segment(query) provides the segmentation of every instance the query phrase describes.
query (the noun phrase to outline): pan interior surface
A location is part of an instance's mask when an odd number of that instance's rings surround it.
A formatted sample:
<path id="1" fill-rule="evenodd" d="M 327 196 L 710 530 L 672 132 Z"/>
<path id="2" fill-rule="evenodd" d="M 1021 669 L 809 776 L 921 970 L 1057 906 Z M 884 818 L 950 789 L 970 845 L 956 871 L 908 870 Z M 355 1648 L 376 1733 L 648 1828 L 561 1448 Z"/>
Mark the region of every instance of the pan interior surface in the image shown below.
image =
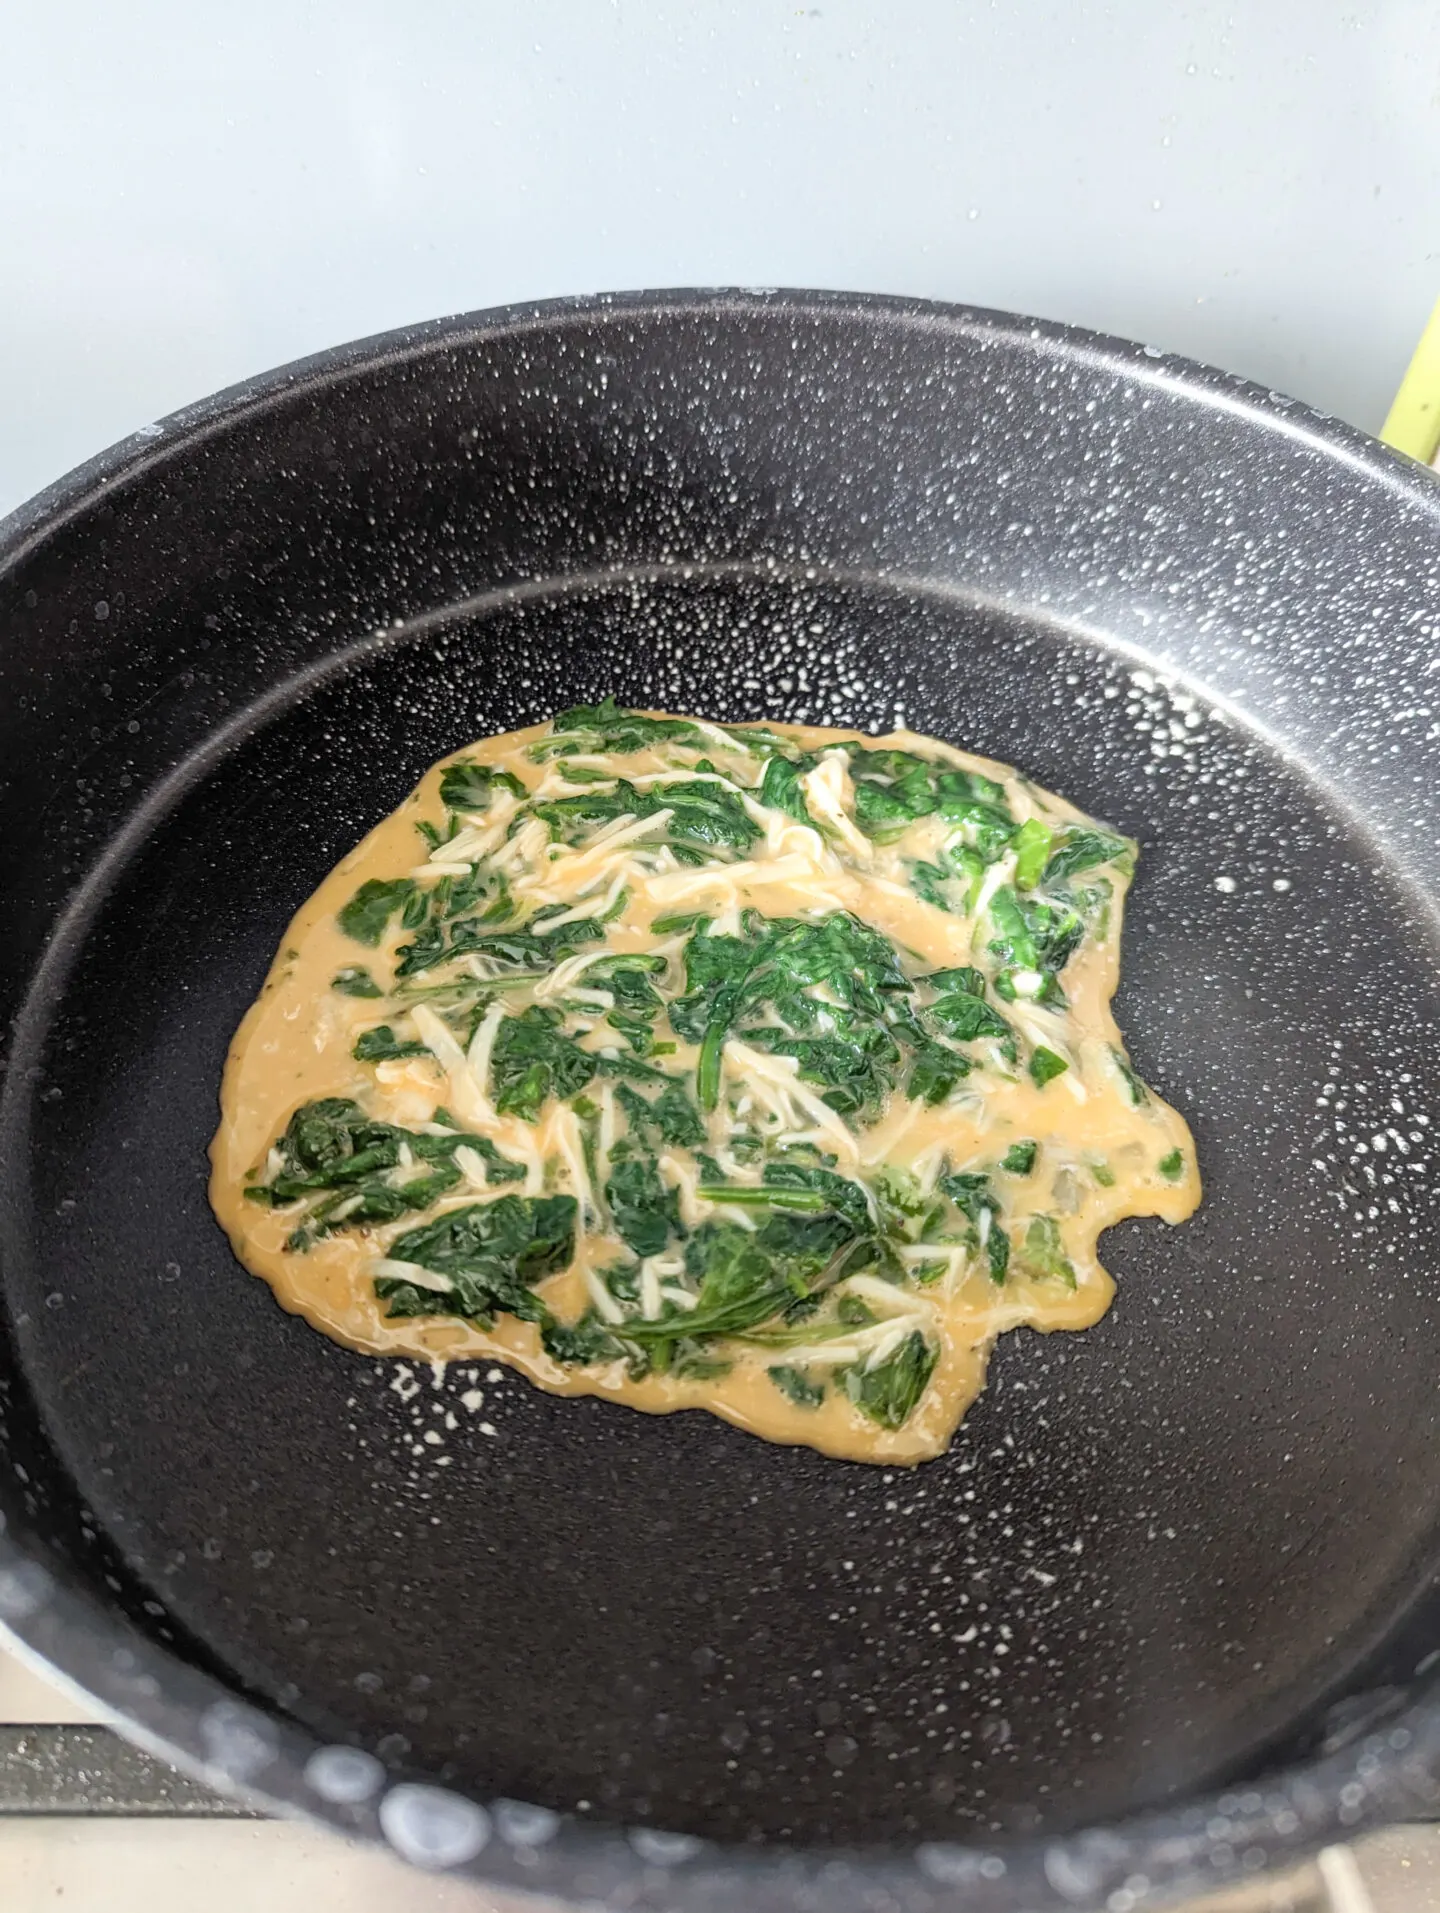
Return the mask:
<path id="1" fill-rule="evenodd" d="M 410 620 L 321 670 L 294 674 L 259 713 L 157 787 L 152 828 L 94 871 L 24 1008 L 25 1079 L 8 1118 L 25 1145 L 29 1225 L 8 1243 L 7 1297 L 23 1372 L 48 1434 L 143 1623 L 304 1725 L 463 1790 L 746 1843 L 1014 1836 L 1106 1820 L 1315 1744 L 1329 1706 L 1420 1614 L 1440 1500 L 1440 1264 L 1427 1194 L 1440 1001 L 1433 925 L 1367 834 L 1363 810 L 1182 678 L 1156 676 L 1122 646 L 955 591 L 800 566 L 699 564 L 529 587 Z M 353 1356 L 287 1315 L 233 1260 L 205 1203 L 206 1151 L 226 1047 L 295 909 L 325 872 L 444 751 L 609 692 L 634 705 L 928 732 L 1008 761 L 1141 840 L 1118 1011 L 1138 1068 L 1195 1127 L 1207 1200 L 1184 1229 L 1129 1223 L 1103 1244 L 1120 1289 L 1112 1314 L 1083 1336 L 1009 1335 L 950 1454 L 912 1473 L 864 1469 L 758 1443 L 699 1413 L 655 1419 L 535 1392 L 516 1376 L 462 1367 L 441 1375 Z"/>

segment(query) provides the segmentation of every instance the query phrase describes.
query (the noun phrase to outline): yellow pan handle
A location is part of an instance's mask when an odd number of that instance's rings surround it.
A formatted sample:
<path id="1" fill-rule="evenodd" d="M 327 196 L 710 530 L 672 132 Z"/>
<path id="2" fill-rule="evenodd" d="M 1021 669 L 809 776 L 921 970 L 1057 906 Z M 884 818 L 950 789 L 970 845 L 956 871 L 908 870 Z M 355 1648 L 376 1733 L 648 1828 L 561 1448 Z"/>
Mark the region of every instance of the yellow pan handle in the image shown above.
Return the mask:
<path id="1" fill-rule="evenodd" d="M 1440 447 L 1440 303 L 1437 303 L 1423 332 L 1387 416 L 1380 435 L 1384 442 L 1431 466 Z"/>

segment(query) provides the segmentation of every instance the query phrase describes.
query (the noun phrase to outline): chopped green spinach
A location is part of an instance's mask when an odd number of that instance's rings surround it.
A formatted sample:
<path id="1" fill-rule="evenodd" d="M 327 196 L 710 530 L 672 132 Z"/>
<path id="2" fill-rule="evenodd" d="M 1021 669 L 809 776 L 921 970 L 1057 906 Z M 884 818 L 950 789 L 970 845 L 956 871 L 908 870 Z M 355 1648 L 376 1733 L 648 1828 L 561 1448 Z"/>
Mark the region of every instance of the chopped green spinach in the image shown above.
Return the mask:
<path id="1" fill-rule="evenodd" d="M 1033 1274 L 1058 1280 L 1071 1289 L 1077 1288 L 1077 1277 L 1073 1266 L 1064 1253 L 1058 1221 L 1052 1216 L 1044 1215 L 1032 1217 L 1027 1227 L 1020 1258 L 1026 1268 Z"/>
<path id="2" fill-rule="evenodd" d="M 794 759 L 779 755 L 771 756 L 766 764 L 759 792 L 759 800 L 764 804 L 778 809 L 799 823 L 814 826 L 814 821 L 809 812 L 800 779 L 819 762 L 813 755 L 806 754 Z"/>
<path id="3" fill-rule="evenodd" d="M 351 1051 L 356 1060 L 372 1063 L 426 1055 L 432 1053 L 422 1041 L 398 1039 L 390 1025 L 380 1025 L 360 1033 Z"/>
<path id="4" fill-rule="evenodd" d="M 248 1200 L 275 1208 L 305 1203 L 303 1217 L 286 1246 L 302 1251 L 336 1228 L 396 1220 L 408 1211 L 424 1209 L 460 1182 L 460 1172 L 453 1159 L 457 1149 L 467 1145 L 485 1162 L 488 1181 L 522 1180 L 525 1169 L 502 1156 L 491 1140 L 448 1127 L 442 1134 L 429 1134 L 374 1120 L 350 1099 L 328 1098 L 298 1108 L 273 1148 L 279 1161 L 274 1169 L 244 1189 Z M 417 1171 L 413 1179 L 396 1185 L 395 1173 L 404 1174 L 404 1150 Z"/>
<path id="5" fill-rule="evenodd" d="M 637 1257 L 644 1258 L 662 1253 L 671 1235 L 681 1232 L 677 1191 L 665 1187 L 653 1157 L 634 1156 L 615 1162 L 604 1191 L 616 1232 Z"/>
<path id="6" fill-rule="evenodd" d="M 456 1314 L 488 1323 L 496 1313 L 507 1313 L 521 1320 L 543 1323 L 549 1314 L 528 1285 L 568 1265 L 573 1255 L 577 1209 L 573 1196 L 529 1197 L 509 1196 L 459 1209 L 400 1235 L 389 1248 L 390 1260 L 411 1263 L 450 1279 L 451 1291 L 442 1294 L 393 1276 L 376 1279 L 376 1294 L 392 1303 L 390 1314 Z"/>
<path id="7" fill-rule="evenodd" d="M 1119 863 L 1128 875 L 1134 864 L 1136 847 L 1133 841 L 1088 827 L 1073 827 L 1065 832 L 1044 867 L 1042 881 L 1047 886 L 1070 878 L 1082 871 L 1103 863 Z"/>
<path id="8" fill-rule="evenodd" d="M 1028 1066 L 1030 1075 L 1037 1088 L 1042 1088 L 1056 1077 L 1066 1072 L 1069 1067 L 1068 1061 L 1053 1050 L 1044 1045 L 1037 1045 L 1032 1052 Z"/>
<path id="9" fill-rule="evenodd" d="M 921 1331 L 915 1330 L 884 1360 L 871 1366 L 856 1364 L 844 1369 L 841 1379 L 847 1395 L 860 1411 L 887 1431 L 899 1430 L 918 1404 L 937 1365 L 939 1350 Z"/>
<path id="10" fill-rule="evenodd" d="M 522 802 L 528 795 L 525 785 L 511 772 L 471 762 L 462 762 L 447 766 L 442 775 L 440 785 L 440 800 L 451 810 L 480 814 L 488 809 L 496 787 L 506 789 Z"/>
<path id="11" fill-rule="evenodd" d="M 776 1387 L 796 1406 L 812 1409 L 820 1405 L 826 1395 L 825 1383 L 813 1379 L 807 1370 L 784 1364 L 778 1364 L 767 1367 L 767 1374 Z"/>
<path id="12" fill-rule="evenodd" d="M 347 966 L 337 972 L 332 979 L 331 988 L 340 994 L 355 998 L 370 999 L 379 999 L 384 993 L 365 967 Z"/>
<path id="13" fill-rule="evenodd" d="M 337 922 L 342 932 L 353 940 L 371 947 L 378 946 L 396 912 L 403 912 L 418 893 L 413 879 L 407 877 L 390 880 L 371 879 L 361 884 L 354 894 L 338 913 Z"/>
<path id="14" fill-rule="evenodd" d="M 1053 840 L 1053 831 L 1039 819 L 1031 818 L 1021 825 L 1009 846 L 1015 857 L 1014 881 L 1017 890 L 1032 890 L 1047 867 Z"/>
<path id="15" fill-rule="evenodd" d="M 594 1076 L 599 1060 L 562 1031 L 563 1017 L 556 1009 L 534 1004 L 516 1016 L 507 1017 L 498 1025 L 491 1053 L 490 1072 L 498 1113 L 517 1115 L 532 1123 L 538 1120 L 542 1107 L 553 1096 L 564 1102 L 584 1089 Z"/>

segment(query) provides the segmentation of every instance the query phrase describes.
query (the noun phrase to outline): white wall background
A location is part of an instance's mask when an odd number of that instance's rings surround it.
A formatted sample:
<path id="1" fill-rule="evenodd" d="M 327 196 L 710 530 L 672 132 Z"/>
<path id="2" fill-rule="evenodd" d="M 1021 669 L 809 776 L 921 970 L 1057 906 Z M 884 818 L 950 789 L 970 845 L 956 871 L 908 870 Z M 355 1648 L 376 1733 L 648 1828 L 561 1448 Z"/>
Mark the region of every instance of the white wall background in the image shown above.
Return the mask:
<path id="1" fill-rule="evenodd" d="M 231 0 L 0 0 L 0 511 L 147 420 L 277 362 L 399 323 L 515 299 L 592 289 L 730 282 L 876 289 L 985 303 L 1081 321 L 1217 361 L 1376 429 L 1440 283 L 1440 7 L 1435 0 L 1191 0 L 818 0 Z"/>

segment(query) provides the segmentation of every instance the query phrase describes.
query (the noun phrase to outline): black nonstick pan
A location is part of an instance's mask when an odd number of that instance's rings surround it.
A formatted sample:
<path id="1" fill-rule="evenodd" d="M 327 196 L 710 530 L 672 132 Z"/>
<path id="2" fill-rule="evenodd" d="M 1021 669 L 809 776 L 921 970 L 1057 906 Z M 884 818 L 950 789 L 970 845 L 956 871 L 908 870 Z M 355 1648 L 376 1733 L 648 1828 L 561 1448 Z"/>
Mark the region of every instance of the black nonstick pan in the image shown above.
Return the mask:
<path id="1" fill-rule="evenodd" d="M 169 419 L 84 468 L 0 528 L 0 767 L 4 777 L 0 998 L 8 1017 L 0 1150 L 1 1617 L 149 1743 L 267 1802 L 387 1839 L 408 1858 L 575 1901 L 685 1910 L 1139 1907 L 1146 1899 L 1265 1866 L 1440 1799 L 1436 1565 L 1440 1520 L 1440 1237 L 1435 1216 L 1440 836 L 1440 488 L 1416 467 L 1302 406 L 1142 348 L 991 313 L 814 294 L 686 293 L 568 302 L 449 321 L 330 353 Z M 427 1372 L 350 1355 L 289 1316 L 234 1261 L 206 1206 L 206 1157 L 224 1052 L 297 903 L 440 753 L 608 691 L 635 705 L 925 730 L 1010 761 L 1141 839 L 1120 1015 L 1139 1067 L 1194 1124 L 1208 1199 L 1184 1229 L 1132 1222 L 1106 1238 L 1119 1301 L 1086 1335 L 1010 1335 L 950 1455 L 909 1474 L 766 1445 L 701 1414 L 653 1419 L 486 1371 Z"/>

